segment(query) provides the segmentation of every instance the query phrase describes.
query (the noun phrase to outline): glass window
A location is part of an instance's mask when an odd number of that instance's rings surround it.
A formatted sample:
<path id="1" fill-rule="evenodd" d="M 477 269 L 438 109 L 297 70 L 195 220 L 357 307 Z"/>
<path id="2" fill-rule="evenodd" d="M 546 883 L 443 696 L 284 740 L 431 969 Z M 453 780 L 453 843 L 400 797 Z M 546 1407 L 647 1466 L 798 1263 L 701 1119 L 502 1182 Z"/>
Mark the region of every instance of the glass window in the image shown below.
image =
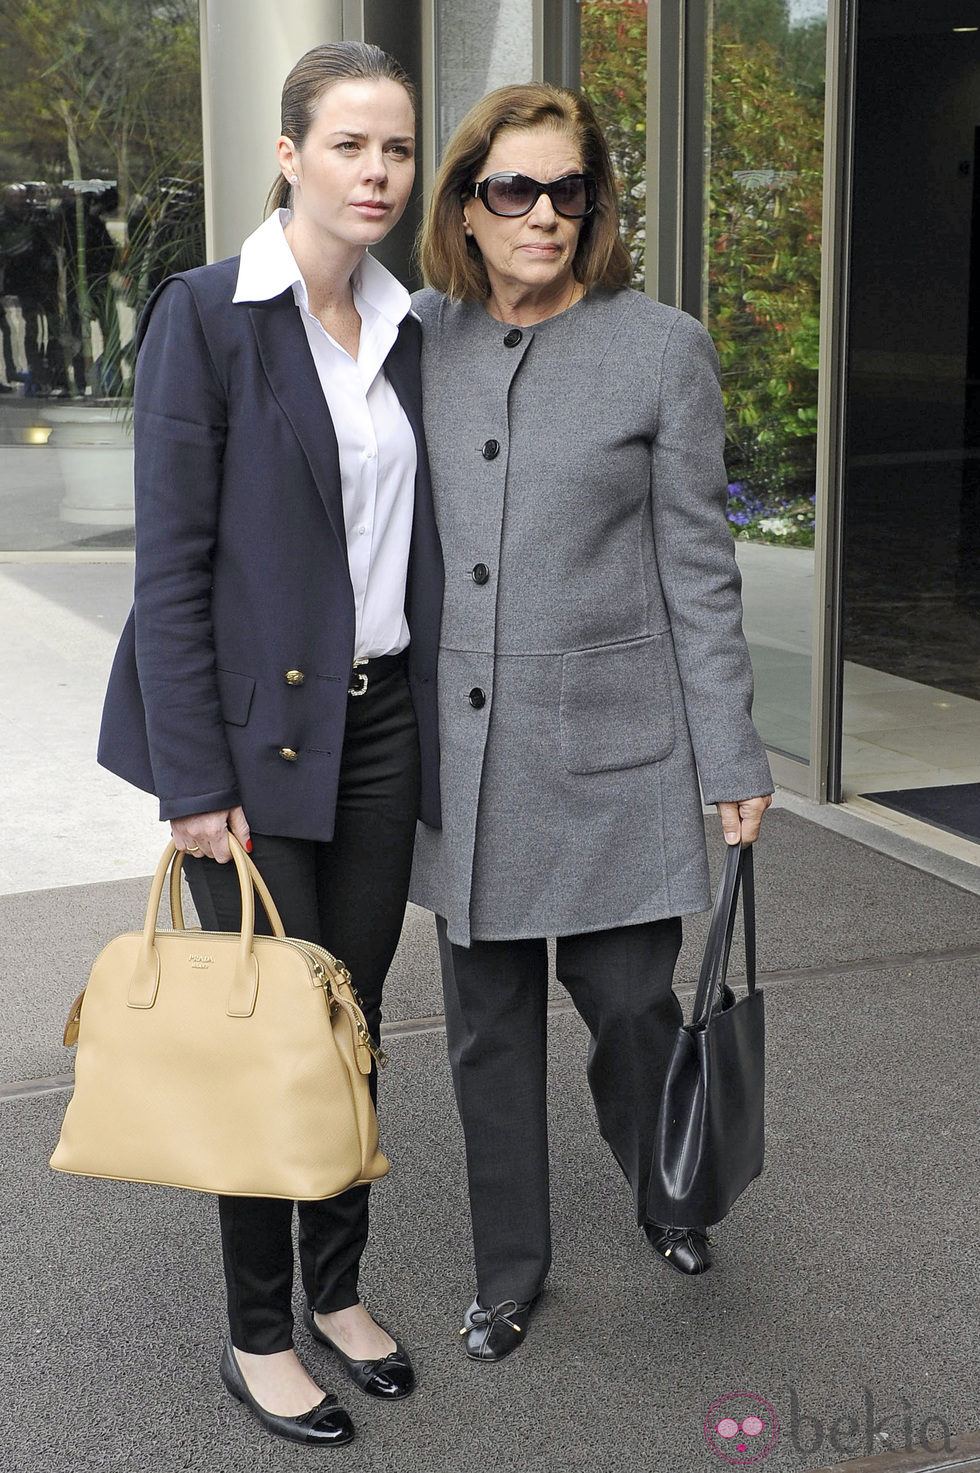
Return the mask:
<path id="1" fill-rule="evenodd" d="M 470 107 L 489 91 L 503 85 L 530 81 L 532 76 L 534 0 L 436 0 L 437 116 L 436 158 L 440 158 L 449 138 Z"/>
<path id="2" fill-rule="evenodd" d="M 847 418 L 844 467 L 842 792 L 845 799 L 868 793 L 888 807 L 977 842 L 969 787 L 980 782 L 980 134 L 980 2 L 961 0 L 954 15 L 941 6 L 899 6 L 887 0 L 858 0 L 854 89 L 854 149 L 846 384 Z"/>
<path id="3" fill-rule="evenodd" d="M 619 186 L 621 230 L 634 262 L 634 285 L 642 291 L 645 277 L 647 27 L 647 0 L 582 0 L 580 16 L 582 91 L 591 101 L 611 150 Z"/>
<path id="4" fill-rule="evenodd" d="M 77 550 L 132 546 L 132 449 L 128 410 L 133 365 L 132 340 L 137 317 L 151 290 L 169 273 L 204 261 L 198 0 L 35 0 L 6 10 L 0 64 L 0 550 Z"/>
<path id="5" fill-rule="evenodd" d="M 744 579 L 745 620 L 756 674 L 756 721 L 768 746 L 805 761 L 809 755 L 812 604 L 826 28 L 826 0 L 716 0 L 709 6 L 706 126 L 706 199 L 702 293 L 705 321 L 719 352 L 728 426 L 729 513 Z"/>

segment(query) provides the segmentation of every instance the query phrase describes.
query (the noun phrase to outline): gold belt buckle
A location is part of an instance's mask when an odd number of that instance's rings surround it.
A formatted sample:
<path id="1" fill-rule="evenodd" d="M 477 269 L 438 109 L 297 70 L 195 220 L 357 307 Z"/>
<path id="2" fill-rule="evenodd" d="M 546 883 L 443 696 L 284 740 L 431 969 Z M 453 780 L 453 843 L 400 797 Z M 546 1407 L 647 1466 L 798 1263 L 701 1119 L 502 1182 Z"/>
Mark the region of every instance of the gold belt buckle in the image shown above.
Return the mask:
<path id="1" fill-rule="evenodd" d="M 348 688 L 348 694 L 355 697 L 363 696 L 368 688 L 368 675 L 357 667 L 368 665 L 368 661 L 365 657 L 353 660 L 353 670 L 357 684 L 351 684 Z"/>

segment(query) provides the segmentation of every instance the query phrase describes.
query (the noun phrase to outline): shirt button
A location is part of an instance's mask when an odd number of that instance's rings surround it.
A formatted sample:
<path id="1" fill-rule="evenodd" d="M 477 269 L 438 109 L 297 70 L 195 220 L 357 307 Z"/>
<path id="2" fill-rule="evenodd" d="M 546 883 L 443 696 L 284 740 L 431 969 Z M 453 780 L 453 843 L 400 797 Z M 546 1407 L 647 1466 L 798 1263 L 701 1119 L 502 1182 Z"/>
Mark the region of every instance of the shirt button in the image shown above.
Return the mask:
<path id="1" fill-rule="evenodd" d="M 293 749 L 289 747 L 280 747 L 278 754 L 282 759 L 291 762 L 297 761 L 298 753 Z"/>
<path id="2" fill-rule="evenodd" d="M 500 443 L 495 439 L 488 439 L 484 444 L 482 448 L 482 454 L 484 459 L 489 460 L 495 459 L 500 453 Z"/>
<path id="3" fill-rule="evenodd" d="M 303 671 L 292 669 L 285 672 L 285 682 L 291 686 L 299 686 L 304 683 L 305 677 Z"/>
<path id="4" fill-rule="evenodd" d="M 484 691 L 478 687 L 474 687 L 469 693 L 469 702 L 473 708 L 479 710 L 486 704 L 486 696 Z"/>
<path id="5" fill-rule="evenodd" d="M 357 529 L 358 534 L 362 536 L 366 534 L 367 530 L 366 525 L 360 525 Z"/>
<path id="6" fill-rule="evenodd" d="M 515 347 L 521 343 L 523 335 L 519 329 L 511 328 L 505 335 L 503 341 L 505 346 L 509 348 Z"/>
<path id="7" fill-rule="evenodd" d="M 472 570 L 472 576 L 475 583 L 479 585 L 484 585 L 489 580 L 490 574 L 489 568 L 484 563 L 478 563 Z"/>

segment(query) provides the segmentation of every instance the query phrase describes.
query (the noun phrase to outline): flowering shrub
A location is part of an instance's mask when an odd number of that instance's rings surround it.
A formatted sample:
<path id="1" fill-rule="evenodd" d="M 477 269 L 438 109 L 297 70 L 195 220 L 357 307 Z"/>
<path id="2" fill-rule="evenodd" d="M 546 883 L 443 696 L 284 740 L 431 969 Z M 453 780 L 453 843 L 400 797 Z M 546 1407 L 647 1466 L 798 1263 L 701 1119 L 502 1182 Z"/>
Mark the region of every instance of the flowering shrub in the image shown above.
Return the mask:
<path id="1" fill-rule="evenodd" d="M 775 545 L 806 547 L 813 547 L 815 494 L 774 502 L 770 499 L 762 500 L 747 490 L 744 483 L 729 483 L 728 521 L 737 540 L 763 542 Z"/>

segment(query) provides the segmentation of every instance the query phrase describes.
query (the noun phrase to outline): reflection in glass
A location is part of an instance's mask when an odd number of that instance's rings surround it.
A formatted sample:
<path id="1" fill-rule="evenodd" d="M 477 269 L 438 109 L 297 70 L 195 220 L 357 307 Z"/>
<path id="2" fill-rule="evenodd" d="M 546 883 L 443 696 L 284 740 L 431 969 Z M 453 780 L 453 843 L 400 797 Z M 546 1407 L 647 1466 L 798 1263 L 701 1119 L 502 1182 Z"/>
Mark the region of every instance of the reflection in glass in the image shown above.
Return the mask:
<path id="1" fill-rule="evenodd" d="M 634 285 L 642 291 L 645 277 L 647 21 L 647 0 L 583 0 L 580 13 L 582 90 L 593 105 L 611 151 L 620 191 L 621 233 L 634 262 Z"/>
<path id="2" fill-rule="evenodd" d="M 7 549 L 132 545 L 131 443 L 126 410 L 132 382 L 132 338 L 139 312 L 155 285 L 169 273 L 205 260 L 197 0 L 46 0 L 44 5 L 6 7 L 0 63 L 0 542 Z"/>
<path id="3" fill-rule="evenodd" d="M 756 720 L 768 746 L 805 760 L 809 754 L 812 564 L 814 528 L 826 20 L 826 0 L 713 0 L 708 40 L 706 224 L 703 259 L 704 317 L 719 353 L 728 427 L 729 512 L 745 582 L 746 627 L 756 672 Z"/>
<path id="4" fill-rule="evenodd" d="M 437 76 L 437 159 L 465 113 L 487 92 L 503 85 L 531 81 L 533 46 L 533 0 L 435 0 Z"/>
<path id="5" fill-rule="evenodd" d="M 941 6 L 896 5 L 889 0 L 861 0 L 857 10 L 852 237 L 850 272 L 844 544 L 844 695 L 842 759 L 844 797 L 871 792 L 921 796 L 901 799 L 910 812 L 922 802 L 921 790 L 936 788 L 934 812 L 954 831 L 970 798 L 963 785 L 980 783 L 980 133 L 980 2 L 962 0 L 953 19 Z"/>

